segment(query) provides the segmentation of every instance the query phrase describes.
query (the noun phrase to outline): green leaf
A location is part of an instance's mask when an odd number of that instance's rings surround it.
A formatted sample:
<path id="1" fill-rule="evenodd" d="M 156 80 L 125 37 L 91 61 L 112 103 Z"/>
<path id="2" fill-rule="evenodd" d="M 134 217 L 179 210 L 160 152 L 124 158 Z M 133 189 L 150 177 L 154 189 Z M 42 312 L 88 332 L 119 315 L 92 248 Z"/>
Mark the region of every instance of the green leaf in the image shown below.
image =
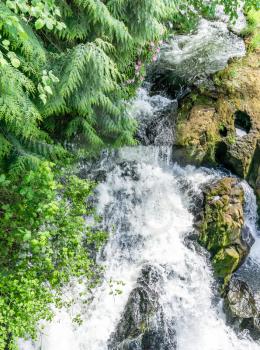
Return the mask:
<path id="1" fill-rule="evenodd" d="M 23 241 L 29 241 L 31 238 L 31 232 L 27 230 L 26 231 L 26 232 L 24 236 L 23 237 Z"/>
<path id="2" fill-rule="evenodd" d="M 50 86 L 49 85 L 45 85 L 44 88 L 44 89 L 48 94 L 52 95 L 53 93 L 53 92 Z"/>
<path id="3" fill-rule="evenodd" d="M 46 26 L 49 30 L 52 30 L 54 27 L 54 22 L 51 18 L 47 18 L 45 22 Z"/>
<path id="4" fill-rule="evenodd" d="M 35 25 L 36 30 L 39 30 L 43 28 L 45 24 L 45 22 L 40 18 L 36 20 Z"/>
<path id="5" fill-rule="evenodd" d="M 47 102 L 47 95 L 42 93 L 39 95 L 39 96 L 43 103 L 44 104 L 48 103 Z"/>
<path id="6" fill-rule="evenodd" d="M 2 43 L 5 47 L 9 47 L 10 43 L 10 41 L 5 39 L 5 40 L 2 41 Z"/>
<path id="7" fill-rule="evenodd" d="M 6 179 L 6 178 L 5 174 L 1 174 L 0 177 L 0 183 L 4 183 Z"/>
<path id="8" fill-rule="evenodd" d="M 19 59 L 15 57 L 12 57 L 11 60 L 11 64 L 14 66 L 12 67 L 19 68 L 21 63 Z"/>

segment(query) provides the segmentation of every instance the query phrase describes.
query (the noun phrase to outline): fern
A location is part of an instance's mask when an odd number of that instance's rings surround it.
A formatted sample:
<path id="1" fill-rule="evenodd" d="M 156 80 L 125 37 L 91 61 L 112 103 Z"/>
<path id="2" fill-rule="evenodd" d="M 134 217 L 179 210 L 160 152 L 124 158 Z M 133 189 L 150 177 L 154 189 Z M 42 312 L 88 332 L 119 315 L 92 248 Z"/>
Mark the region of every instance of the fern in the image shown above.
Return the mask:
<path id="1" fill-rule="evenodd" d="M 128 87 L 125 81 L 134 78 L 137 87 L 139 79 L 135 76 L 134 63 L 141 59 L 145 62 L 148 56 L 149 43 L 160 39 L 167 33 L 169 21 L 178 26 L 185 16 L 188 18 L 195 13 L 212 13 L 217 4 L 224 5 L 226 12 L 234 17 L 239 1 L 217 0 L 206 2 L 199 0 L 73 0 L 60 0 L 45 3 L 45 15 L 39 11 L 32 11 L 31 2 L 26 0 L 19 0 L 19 6 L 13 5 L 17 1 L 3 0 L 0 4 L 0 94 L 0 164 L 14 160 L 17 168 L 34 164 L 35 157 L 52 159 L 52 155 L 64 152 L 55 148 L 50 139 L 65 141 L 78 140 L 90 149 L 98 149 L 108 144 L 121 145 L 135 143 L 133 136 L 137 124 L 127 114 L 125 101 L 135 88 Z M 245 7 L 257 6 L 257 0 L 247 0 Z M 25 10 L 21 10 L 23 3 L 26 4 Z M 36 1 L 33 6 L 38 6 Z"/>

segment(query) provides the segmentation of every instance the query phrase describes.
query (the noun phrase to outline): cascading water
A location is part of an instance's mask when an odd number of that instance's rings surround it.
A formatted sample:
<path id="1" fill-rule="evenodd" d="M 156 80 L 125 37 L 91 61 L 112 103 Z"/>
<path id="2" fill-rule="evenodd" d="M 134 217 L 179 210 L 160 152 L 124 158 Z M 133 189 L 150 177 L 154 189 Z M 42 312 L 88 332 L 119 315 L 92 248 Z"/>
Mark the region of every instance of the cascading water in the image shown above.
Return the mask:
<path id="1" fill-rule="evenodd" d="M 143 267 L 149 264 L 160 270 L 160 293 L 159 300 L 166 322 L 173 324 L 174 332 L 168 332 L 174 339 L 166 339 L 169 344 L 176 344 L 176 349 L 183 350 L 229 350 L 260 349 L 259 345 L 242 334 L 238 335 L 225 324 L 225 319 L 219 302 L 213 294 L 214 281 L 210 265 L 204 252 L 196 247 L 196 243 L 189 239 L 189 235 L 192 231 L 193 217 L 188 209 L 194 198 L 188 200 L 183 190 L 183 182 L 195 196 L 199 194 L 201 185 L 220 176 L 216 171 L 191 167 L 181 168 L 177 165 L 169 164 L 159 156 L 159 146 L 149 159 L 147 156 L 144 162 L 132 161 L 133 149 L 125 149 L 117 155 L 117 160 L 113 170 L 107 176 L 107 180 L 98 186 L 98 210 L 103 216 L 105 227 L 114 228 L 110 233 L 110 238 L 103 252 L 99 258 L 100 263 L 106 265 L 106 270 L 103 283 L 95 292 L 95 298 L 89 306 L 82 309 L 84 323 L 80 326 L 73 326 L 69 320 L 69 316 L 62 313 L 56 319 L 46 330 L 47 336 L 42 336 L 41 347 L 34 349 L 49 350 L 90 350 L 129 349 L 117 343 L 117 347 L 109 346 L 108 339 L 112 338 L 125 307 L 130 293 L 134 289 L 138 277 Z M 166 345 L 157 349 L 175 349 Z M 118 293 L 113 293 L 114 288 L 122 290 Z M 77 312 L 83 307 L 79 302 Z"/>
<path id="2" fill-rule="evenodd" d="M 103 218 L 103 227 L 109 231 L 110 237 L 106 245 L 98 258 L 98 262 L 105 267 L 103 282 L 93 291 L 93 300 L 85 303 L 79 296 L 73 309 L 58 311 L 54 320 L 45 328 L 37 343 L 21 342 L 19 350 L 260 350 L 260 344 L 250 338 L 246 332 L 237 334 L 226 322 L 221 300 L 216 293 L 217 289 L 208 255 L 196 242 L 196 235 L 193 227 L 194 209 L 200 200 L 202 185 L 222 176 L 219 171 L 205 168 L 196 169 L 192 166 L 182 167 L 172 162 L 171 145 L 174 140 L 173 125 L 177 102 L 159 95 L 150 97 L 146 89 L 141 89 L 133 107 L 134 113 L 140 120 L 138 139 L 145 145 L 132 148 L 125 148 L 112 152 L 104 152 L 102 159 L 93 166 L 83 164 L 81 169 L 104 180 L 97 186 L 97 209 Z M 248 259 L 259 265 L 258 248 L 260 243 L 256 226 L 256 213 L 255 198 L 248 185 L 244 183 L 246 198 L 246 224 L 253 233 L 256 242 Z M 82 325 L 74 324 L 71 320 L 80 313 L 83 321 Z M 75 287 L 84 293 L 84 286 L 76 285 L 67 292 L 73 295 Z M 168 107 L 175 112 L 169 114 Z"/>

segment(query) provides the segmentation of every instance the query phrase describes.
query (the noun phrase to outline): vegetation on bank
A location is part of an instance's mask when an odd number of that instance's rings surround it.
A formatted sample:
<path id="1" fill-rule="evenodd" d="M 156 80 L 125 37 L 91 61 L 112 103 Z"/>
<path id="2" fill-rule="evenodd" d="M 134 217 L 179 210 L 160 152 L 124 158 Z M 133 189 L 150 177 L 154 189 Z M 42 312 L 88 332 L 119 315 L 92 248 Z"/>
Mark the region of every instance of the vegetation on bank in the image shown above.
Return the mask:
<path id="1" fill-rule="evenodd" d="M 248 24 L 246 28 L 242 33 L 242 35 L 246 38 L 248 38 L 248 47 L 249 51 L 253 51 L 259 48 L 260 46 L 260 11 L 258 10 L 259 11 L 252 9 L 251 10 L 247 12 L 246 17 L 247 15 L 247 22 Z"/>
<path id="2" fill-rule="evenodd" d="M 0 200 L 1 214 L 0 229 L 0 288 L 1 292 L 0 301 L 0 349 L 16 349 L 15 342 L 17 338 L 28 336 L 35 337 L 38 329 L 36 325 L 40 319 L 51 320 L 52 312 L 49 307 L 51 303 L 58 306 L 62 305 L 62 287 L 73 277 L 82 278 L 91 284 L 95 283 L 98 276 L 98 270 L 92 258 L 93 251 L 98 249 L 106 238 L 106 234 L 92 229 L 86 225 L 84 217 L 94 214 L 93 209 L 87 202 L 87 198 L 92 194 L 94 184 L 89 181 L 82 180 L 75 176 L 64 176 L 60 179 L 55 180 L 52 169 L 53 165 L 47 162 L 42 162 L 35 171 L 31 170 L 11 178 L 2 174 L 0 178 Z"/>
<path id="3" fill-rule="evenodd" d="M 51 319 L 52 315 L 49 305 L 53 303 L 60 305 L 60 290 L 73 276 L 96 280 L 96 268 L 88 250 L 89 244 L 97 250 L 107 236 L 101 232 L 95 232 L 85 225 L 84 216 L 91 214 L 93 210 L 87 204 L 87 198 L 91 195 L 94 184 L 73 176 L 61 176 L 56 170 L 62 162 L 76 158 L 68 146 L 72 142 L 83 149 L 86 154 L 92 154 L 104 146 L 119 146 L 134 143 L 135 122 L 127 113 L 126 102 L 143 79 L 146 63 L 157 58 L 160 43 L 170 29 L 187 29 L 189 22 L 201 14 L 212 14 L 217 4 L 224 5 L 227 13 L 234 17 L 240 1 L 218 0 L 205 3 L 200 0 L 179 1 L 165 0 L 55 0 L 5 0 L 0 3 L 0 217 L 0 291 L 0 350 L 15 350 L 17 337 L 35 337 L 39 319 Z M 246 7 L 258 6 L 258 0 L 247 0 Z M 48 161 L 56 163 L 56 167 Z"/>

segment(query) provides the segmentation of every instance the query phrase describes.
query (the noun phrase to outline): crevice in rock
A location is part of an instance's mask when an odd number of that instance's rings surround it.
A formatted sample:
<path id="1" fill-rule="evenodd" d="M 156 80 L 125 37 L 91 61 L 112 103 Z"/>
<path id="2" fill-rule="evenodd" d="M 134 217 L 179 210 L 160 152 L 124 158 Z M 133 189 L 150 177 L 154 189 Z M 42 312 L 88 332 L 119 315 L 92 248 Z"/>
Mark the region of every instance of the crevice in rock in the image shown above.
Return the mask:
<path id="1" fill-rule="evenodd" d="M 225 137 L 228 135 L 228 128 L 227 130 L 226 126 L 222 126 L 219 130 L 219 132 L 220 136 Z"/>
<path id="2" fill-rule="evenodd" d="M 216 161 L 221 164 L 225 165 L 225 160 L 228 148 L 226 143 L 223 141 L 222 141 L 218 143 L 216 147 L 215 154 Z"/>
<path id="3" fill-rule="evenodd" d="M 234 116 L 235 122 L 235 127 L 243 130 L 247 133 L 249 133 L 252 126 L 251 121 L 251 119 L 249 115 L 245 112 L 241 111 L 237 111 Z"/>

